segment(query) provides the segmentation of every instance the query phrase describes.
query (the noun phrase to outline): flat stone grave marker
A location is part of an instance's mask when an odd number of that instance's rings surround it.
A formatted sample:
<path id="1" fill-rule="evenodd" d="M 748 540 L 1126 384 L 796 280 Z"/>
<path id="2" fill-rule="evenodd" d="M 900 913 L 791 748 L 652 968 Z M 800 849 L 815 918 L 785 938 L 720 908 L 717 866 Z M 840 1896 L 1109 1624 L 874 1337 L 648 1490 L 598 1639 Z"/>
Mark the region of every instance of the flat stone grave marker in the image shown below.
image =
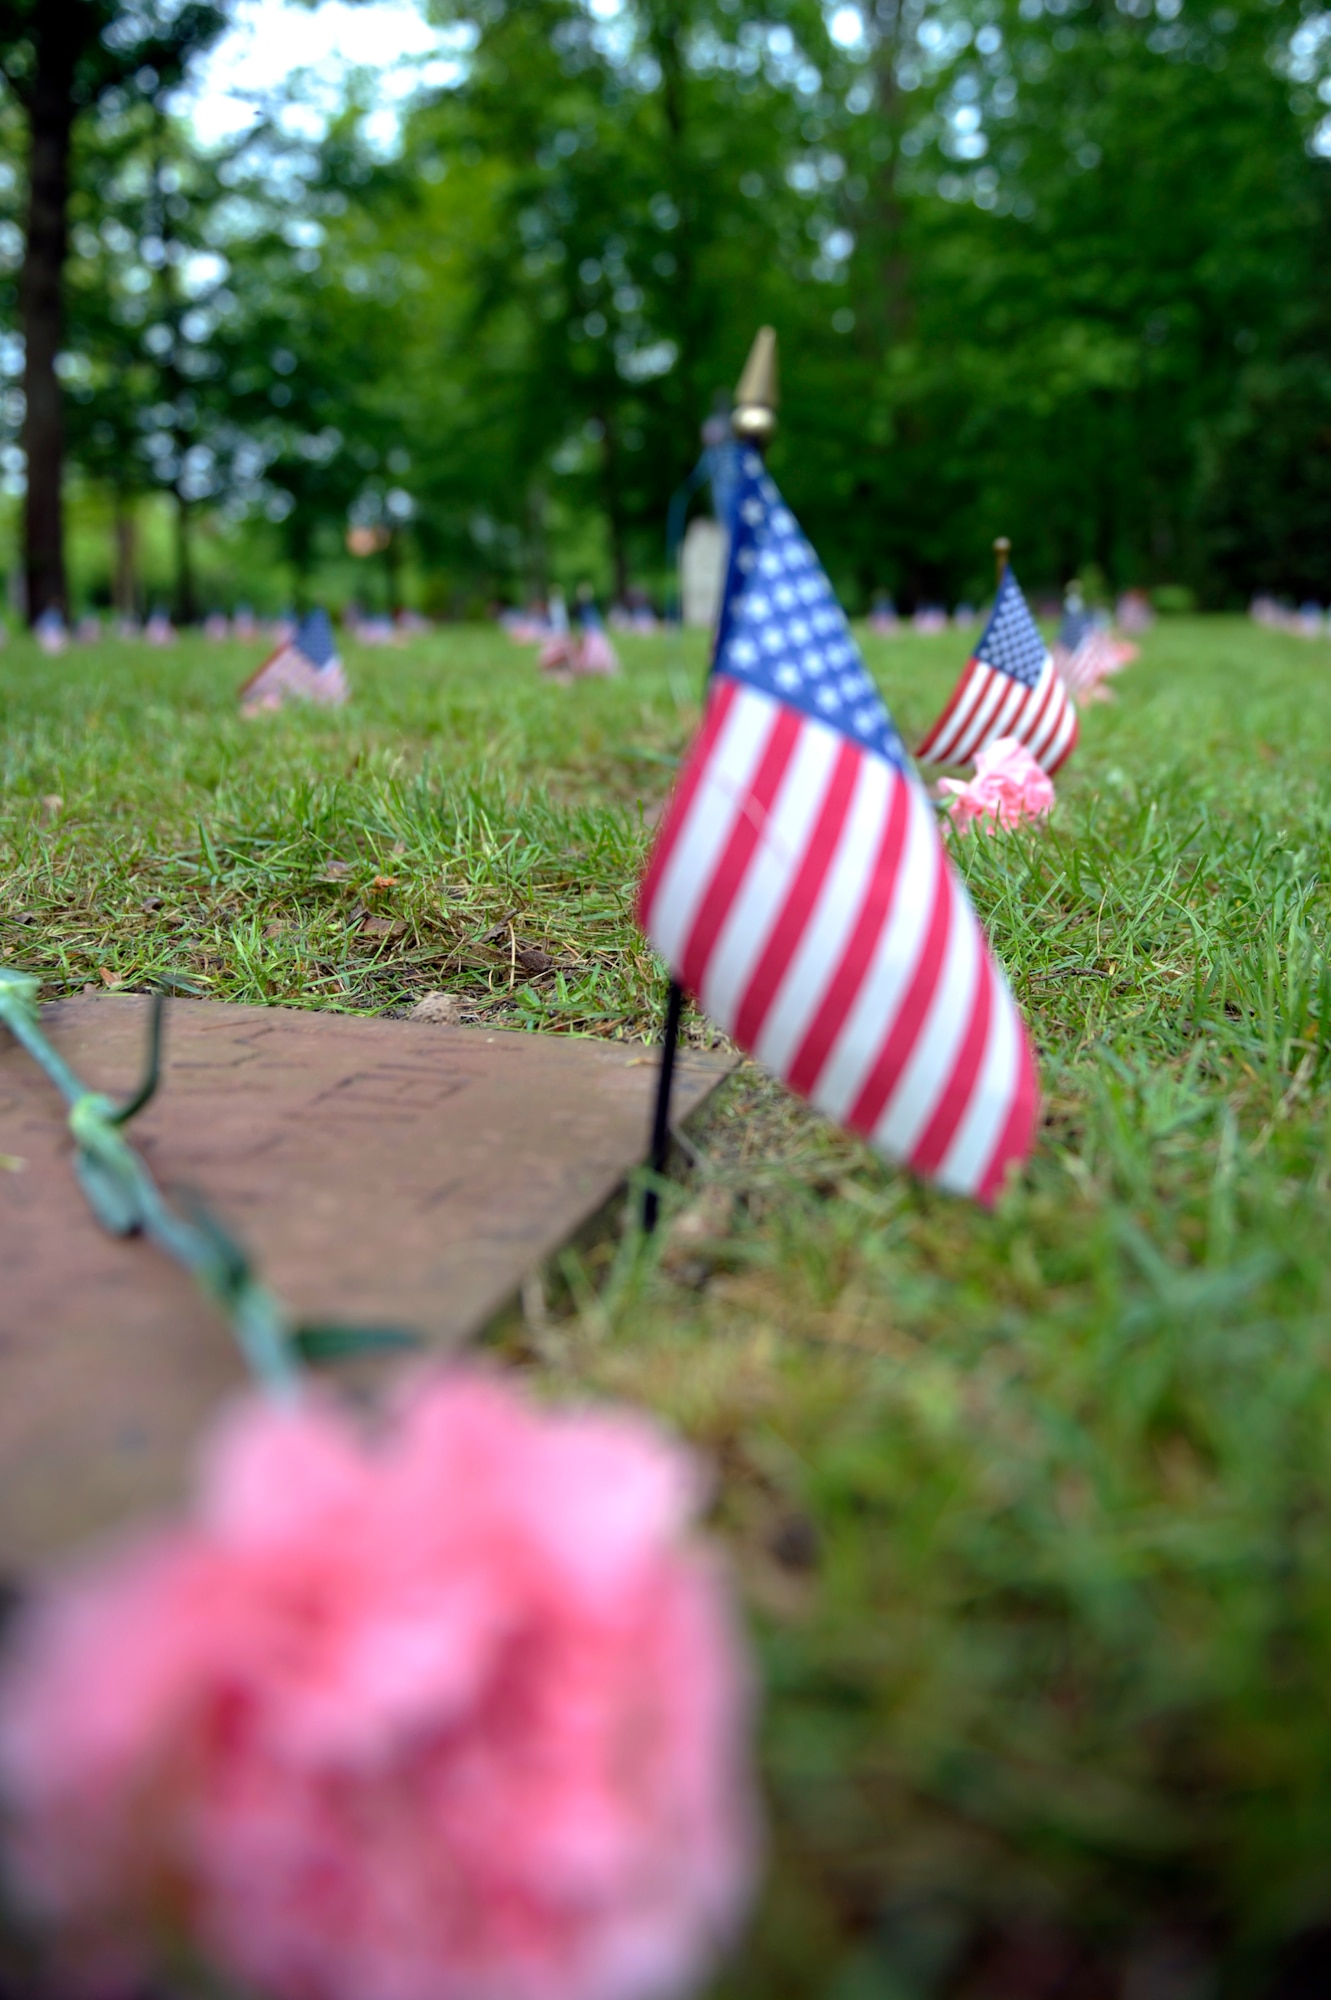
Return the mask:
<path id="1" fill-rule="evenodd" d="M 524 1277 L 600 1212 L 645 1155 L 659 1053 L 633 1044 L 199 1001 L 173 1001 L 168 1015 L 162 1087 L 129 1134 L 168 1196 L 194 1191 L 244 1245 L 297 1320 L 404 1327 L 449 1350 L 476 1335 L 517 1292 Z M 228 1325 L 189 1277 L 151 1244 L 112 1238 L 94 1221 L 73 1174 L 64 1103 L 30 1057 L 0 1028 L 0 1568 L 9 1574 L 96 1529 L 179 1496 L 191 1439 L 218 1401 L 244 1382 Z M 86 996 L 44 1009 L 44 1029 L 87 1085 L 120 1096 L 135 1087 L 144 1060 L 149 1003 L 145 998 Z M 683 1052 L 675 1075 L 675 1122 L 696 1109 L 733 1064 L 726 1055 Z"/>
<path id="2" fill-rule="evenodd" d="M 729 539 L 720 524 L 704 515 L 689 522 L 680 550 L 681 596 L 682 619 L 686 627 L 712 630 L 716 626 L 723 591 Z"/>

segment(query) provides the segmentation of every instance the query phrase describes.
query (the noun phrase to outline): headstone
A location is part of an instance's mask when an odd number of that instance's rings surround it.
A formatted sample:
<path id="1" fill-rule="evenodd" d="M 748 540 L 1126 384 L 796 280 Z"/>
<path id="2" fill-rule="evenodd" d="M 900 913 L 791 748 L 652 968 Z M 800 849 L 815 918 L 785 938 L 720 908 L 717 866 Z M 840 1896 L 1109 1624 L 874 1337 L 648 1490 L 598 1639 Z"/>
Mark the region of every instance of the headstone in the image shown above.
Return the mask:
<path id="1" fill-rule="evenodd" d="M 58 609 L 49 606 L 36 621 L 34 632 L 41 650 L 48 655 L 57 655 L 65 652 L 68 642 L 68 631 L 62 615 Z"/>
<path id="2" fill-rule="evenodd" d="M 176 1000 L 168 1017 L 164 1082 L 130 1134 L 165 1192 L 194 1190 L 247 1249 L 297 1320 L 403 1327 L 448 1350 L 479 1334 L 541 1262 L 604 1209 L 645 1152 L 659 1053 L 636 1044 Z M 0 1028 L 0 1577 L 146 1507 L 168 1505 L 181 1491 L 190 1442 L 213 1407 L 245 1381 L 226 1323 L 183 1272 L 150 1243 L 112 1238 L 94 1222 L 73 1176 L 63 1102 L 32 1060 Z M 121 1094 L 133 1087 L 143 1058 L 148 1002 L 138 997 L 90 996 L 60 1003 L 43 1014 L 50 1037 L 89 1086 Z M 684 1119 L 732 1066 L 729 1056 L 682 1053 L 676 1080 L 675 1113 Z"/>
<path id="3" fill-rule="evenodd" d="M 682 619 L 685 626 L 710 630 L 714 628 L 718 617 L 724 581 L 728 540 L 722 527 L 714 520 L 700 516 L 689 523 L 682 542 L 680 558 Z"/>

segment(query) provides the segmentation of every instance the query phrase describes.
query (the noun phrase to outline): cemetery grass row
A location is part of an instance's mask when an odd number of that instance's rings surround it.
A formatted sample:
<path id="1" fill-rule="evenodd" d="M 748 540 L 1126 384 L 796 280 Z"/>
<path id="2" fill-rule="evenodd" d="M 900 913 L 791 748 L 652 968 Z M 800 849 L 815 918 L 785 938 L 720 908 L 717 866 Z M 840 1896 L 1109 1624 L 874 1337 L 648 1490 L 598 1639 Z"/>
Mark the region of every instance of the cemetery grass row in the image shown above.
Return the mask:
<path id="1" fill-rule="evenodd" d="M 1042 1052 L 1046 1125 L 1033 1170 L 993 1216 L 906 1184 L 748 1070 L 729 1085 L 699 1131 L 693 1180 L 671 1197 L 688 1228 L 566 1256 L 500 1339 L 511 1359 L 557 1390 L 620 1394 L 660 1409 L 706 1447 L 721 1471 L 717 1505 L 756 1619 L 766 1682 L 765 1765 L 775 1824 L 767 1899 L 726 1996 L 947 1993 L 1039 1949 L 1086 1980 L 1173 1940 L 1240 1992 L 1331 1907 L 1331 1299 L 1326 1242 L 1330 1176 L 1331 648 L 1216 620 L 1165 622 L 1107 706 L 1089 711 L 1051 829 L 961 844 L 961 861 Z M 391 652 L 347 653 L 355 700 L 345 714 L 236 719 L 232 691 L 253 658 L 190 641 L 162 654 L 110 644 L 46 662 L 23 640 L 0 656 L 6 726 L 0 794 L 0 957 L 42 974 L 46 995 L 173 976 L 216 998 L 376 1011 L 442 988 L 463 996 L 465 1018 L 649 1040 L 659 1019 L 663 983 L 631 920 L 646 827 L 696 719 L 701 649 L 678 637 L 626 642 L 623 681 L 565 689 L 538 684 L 530 655 L 489 634 L 460 628 Z M 865 645 L 907 739 L 916 738 L 951 685 L 963 648 L 955 635 Z"/>

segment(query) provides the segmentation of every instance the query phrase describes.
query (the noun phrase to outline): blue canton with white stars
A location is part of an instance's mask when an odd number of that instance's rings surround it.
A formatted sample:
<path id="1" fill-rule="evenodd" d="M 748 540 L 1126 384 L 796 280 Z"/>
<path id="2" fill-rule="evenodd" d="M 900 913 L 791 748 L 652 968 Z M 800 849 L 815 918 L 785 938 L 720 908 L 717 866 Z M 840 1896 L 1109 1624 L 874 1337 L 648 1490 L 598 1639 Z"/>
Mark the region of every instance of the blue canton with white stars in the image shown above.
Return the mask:
<path id="1" fill-rule="evenodd" d="M 326 611 L 317 607 L 304 618 L 294 637 L 294 644 L 297 650 L 317 668 L 324 668 L 336 655 L 335 641 Z"/>
<path id="2" fill-rule="evenodd" d="M 1090 630 L 1092 623 L 1090 615 L 1083 610 L 1079 611 L 1070 608 L 1065 611 L 1059 627 L 1057 638 L 1058 644 L 1069 652 L 1075 651 Z"/>
<path id="3" fill-rule="evenodd" d="M 824 723 L 901 769 L 906 767 L 905 752 L 890 715 L 865 667 L 842 610 L 814 553 L 756 452 L 740 447 L 734 467 L 730 558 L 713 669 L 755 688 Z"/>
<path id="4" fill-rule="evenodd" d="M 992 613 L 976 650 L 975 657 L 984 664 L 1007 675 L 1028 689 L 1038 684 L 1047 654 L 1045 642 L 1034 622 L 1011 569 L 1005 570 Z"/>

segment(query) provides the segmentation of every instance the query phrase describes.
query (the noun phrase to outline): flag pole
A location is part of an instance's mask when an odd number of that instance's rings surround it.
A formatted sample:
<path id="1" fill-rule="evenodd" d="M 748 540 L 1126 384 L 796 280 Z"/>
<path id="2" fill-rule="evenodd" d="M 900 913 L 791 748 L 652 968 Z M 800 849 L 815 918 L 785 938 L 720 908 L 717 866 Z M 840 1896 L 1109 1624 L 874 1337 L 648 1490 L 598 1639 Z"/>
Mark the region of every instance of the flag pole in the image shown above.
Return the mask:
<path id="1" fill-rule="evenodd" d="M 764 453 L 775 429 L 777 401 L 777 342 L 774 328 L 764 325 L 757 332 L 736 389 L 730 427 L 735 440 Z M 680 981 L 670 980 L 648 1164 L 654 1178 L 644 1195 L 642 1214 L 643 1233 L 652 1234 L 659 1219 L 659 1196 L 656 1181 L 665 1176 L 670 1151 L 670 1105 L 684 994 Z"/>
<path id="2" fill-rule="evenodd" d="M 996 569 L 996 586 L 1001 587 L 1009 565 L 1011 543 L 1008 537 L 1000 536 L 995 539 L 993 545 Z"/>

